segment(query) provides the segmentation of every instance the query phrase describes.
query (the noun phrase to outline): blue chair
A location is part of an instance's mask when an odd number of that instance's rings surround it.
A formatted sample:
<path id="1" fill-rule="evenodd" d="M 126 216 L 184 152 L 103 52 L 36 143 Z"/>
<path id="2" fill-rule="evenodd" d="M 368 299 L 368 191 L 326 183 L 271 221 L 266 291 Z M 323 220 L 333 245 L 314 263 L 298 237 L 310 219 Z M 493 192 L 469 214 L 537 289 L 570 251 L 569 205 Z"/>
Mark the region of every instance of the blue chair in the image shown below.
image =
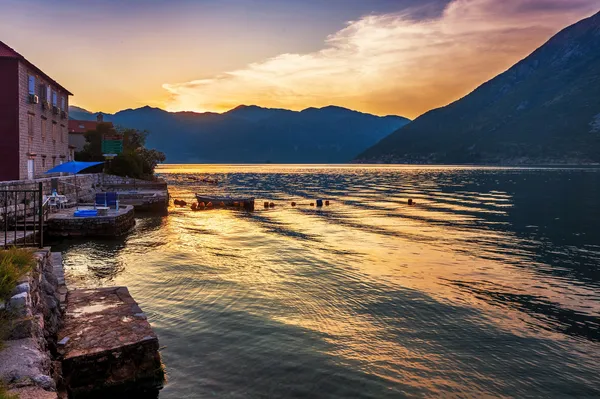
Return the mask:
<path id="1" fill-rule="evenodd" d="M 107 206 L 107 193 L 96 193 L 95 198 L 95 205 L 98 206 Z"/>
<path id="2" fill-rule="evenodd" d="M 114 192 L 107 192 L 106 195 L 106 206 L 110 207 L 115 206 L 116 210 L 118 210 L 119 206 L 118 193 Z"/>

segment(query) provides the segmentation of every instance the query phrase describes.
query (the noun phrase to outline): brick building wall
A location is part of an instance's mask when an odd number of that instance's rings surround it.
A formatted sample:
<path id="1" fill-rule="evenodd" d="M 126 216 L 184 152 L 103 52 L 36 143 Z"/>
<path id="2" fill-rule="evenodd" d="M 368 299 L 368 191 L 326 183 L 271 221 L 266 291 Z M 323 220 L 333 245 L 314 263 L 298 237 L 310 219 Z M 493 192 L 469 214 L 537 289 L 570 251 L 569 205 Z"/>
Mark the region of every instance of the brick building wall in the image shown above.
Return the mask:
<path id="1" fill-rule="evenodd" d="M 56 93 L 56 106 L 66 112 L 68 108 L 68 93 L 50 82 L 43 76 L 19 61 L 18 70 L 18 80 L 19 84 L 18 97 L 19 119 L 19 179 L 28 179 L 28 161 L 32 159 L 34 164 L 34 177 L 40 177 L 46 171 L 54 166 L 70 160 L 68 133 L 68 116 L 61 113 L 59 109 L 58 114 L 53 111 L 54 97 L 52 93 Z M 30 89 L 29 76 L 35 77 L 33 90 L 39 98 L 39 104 L 32 104 L 29 99 Z M 49 86 L 51 91 L 49 106 L 45 110 L 42 104 L 47 98 L 45 91 Z"/>

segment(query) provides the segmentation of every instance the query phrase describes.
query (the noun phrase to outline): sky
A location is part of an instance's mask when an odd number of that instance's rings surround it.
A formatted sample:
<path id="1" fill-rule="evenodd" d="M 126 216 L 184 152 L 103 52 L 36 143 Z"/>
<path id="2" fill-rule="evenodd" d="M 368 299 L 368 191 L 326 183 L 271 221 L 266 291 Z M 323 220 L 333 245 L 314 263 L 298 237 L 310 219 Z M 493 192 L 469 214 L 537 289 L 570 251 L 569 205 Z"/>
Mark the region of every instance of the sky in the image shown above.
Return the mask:
<path id="1" fill-rule="evenodd" d="M 412 118 L 458 99 L 528 55 L 561 29 L 600 10 L 600 0 L 126 0 L 0 0 L 0 38 L 72 92 L 71 103 L 93 111 L 111 112 L 148 105 L 172 111 L 224 112 L 241 104 L 293 109 L 336 105 L 380 115 L 395 114 Z"/>

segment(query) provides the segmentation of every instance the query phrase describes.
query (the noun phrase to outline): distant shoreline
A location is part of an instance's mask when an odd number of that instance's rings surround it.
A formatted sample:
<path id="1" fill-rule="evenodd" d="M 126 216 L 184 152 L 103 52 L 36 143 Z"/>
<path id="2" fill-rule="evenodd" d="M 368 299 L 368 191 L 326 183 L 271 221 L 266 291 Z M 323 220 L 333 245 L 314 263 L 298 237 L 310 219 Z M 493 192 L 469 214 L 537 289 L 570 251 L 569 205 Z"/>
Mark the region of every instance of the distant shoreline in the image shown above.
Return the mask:
<path id="1" fill-rule="evenodd" d="M 237 166 L 260 167 L 292 167 L 296 166 L 311 167 L 327 166 L 342 167 L 461 167 L 484 168 L 565 168 L 600 168 L 600 163 L 563 164 L 419 164 L 397 163 L 171 163 L 169 164 L 161 164 L 157 166 L 157 170 L 171 167 L 208 166 Z"/>

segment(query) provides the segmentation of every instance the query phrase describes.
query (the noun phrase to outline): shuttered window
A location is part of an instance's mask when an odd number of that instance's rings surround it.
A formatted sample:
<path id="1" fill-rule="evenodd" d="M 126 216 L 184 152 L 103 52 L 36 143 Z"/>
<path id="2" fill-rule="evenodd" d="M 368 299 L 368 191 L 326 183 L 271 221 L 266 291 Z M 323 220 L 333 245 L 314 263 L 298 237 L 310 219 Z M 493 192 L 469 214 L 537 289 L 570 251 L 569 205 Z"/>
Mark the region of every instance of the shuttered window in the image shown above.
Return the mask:
<path id="1" fill-rule="evenodd" d="M 30 114 L 28 114 L 28 132 L 30 136 L 33 136 L 34 134 L 34 115 Z"/>
<path id="2" fill-rule="evenodd" d="M 28 90 L 29 94 L 35 94 L 35 76 L 29 75 L 28 78 Z"/>

